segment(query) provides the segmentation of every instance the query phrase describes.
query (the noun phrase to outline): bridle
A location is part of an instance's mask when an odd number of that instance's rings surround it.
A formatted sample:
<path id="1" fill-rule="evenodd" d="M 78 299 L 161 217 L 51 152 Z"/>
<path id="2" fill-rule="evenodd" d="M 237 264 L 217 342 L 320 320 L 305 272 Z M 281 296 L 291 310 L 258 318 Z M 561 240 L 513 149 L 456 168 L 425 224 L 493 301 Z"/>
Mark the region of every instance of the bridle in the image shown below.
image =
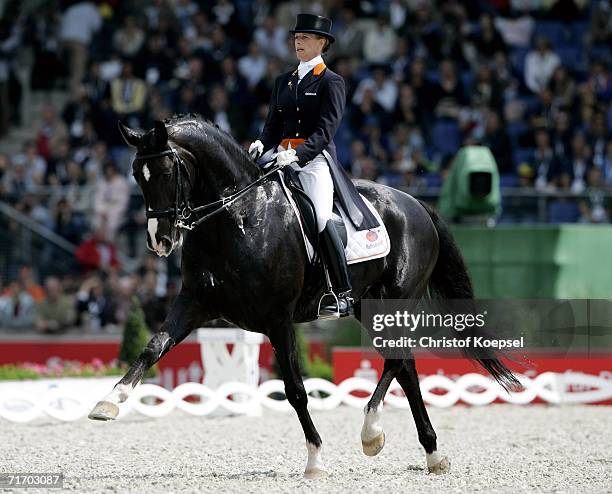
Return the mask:
<path id="1" fill-rule="evenodd" d="M 172 156 L 173 165 L 175 169 L 175 199 L 174 206 L 164 209 L 150 209 L 146 206 L 146 218 L 174 218 L 173 226 L 180 229 L 192 230 L 205 221 L 225 210 L 233 203 L 243 196 L 252 188 L 261 184 L 282 167 L 275 164 L 268 168 L 266 173 L 253 182 L 233 194 L 210 203 L 195 207 L 191 207 L 185 186 L 185 180 L 189 183 L 190 188 L 193 189 L 193 184 L 186 165 L 184 161 L 173 147 L 168 146 L 168 148 L 158 153 L 139 155 L 135 156 L 134 161 L 159 158 L 167 156 Z M 213 210 L 201 216 L 200 215 L 211 209 Z"/>

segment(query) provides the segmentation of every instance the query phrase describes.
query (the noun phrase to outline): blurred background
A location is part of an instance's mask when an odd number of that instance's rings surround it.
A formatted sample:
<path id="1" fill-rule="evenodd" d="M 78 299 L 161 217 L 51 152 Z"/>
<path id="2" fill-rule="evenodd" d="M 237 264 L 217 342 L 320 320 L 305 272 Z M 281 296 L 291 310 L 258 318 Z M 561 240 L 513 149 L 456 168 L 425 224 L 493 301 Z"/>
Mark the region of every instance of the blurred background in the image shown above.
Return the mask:
<path id="1" fill-rule="evenodd" d="M 453 226 L 481 297 L 552 298 L 609 298 L 612 279 L 608 264 L 612 239 L 612 78 L 611 74 L 612 8 L 610 1 L 562 0 L 380 0 L 236 1 L 144 0 L 72 1 L 0 0 L 0 338 L 25 345 L 20 358 L 15 346 L 0 353 L 0 364 L 36 356 L 40 362 L 58 350 L 47 350 L 52 341 L 77 341 L 76 357 L 85 359 L 82 342 L 99 341 L 115 346 L 136 297 L 150 332 L 157 331 L 180 285 L 179 252 L 163 260 L 146 251 L 143 200 L 130 172 L 133 151 L 124 145 L 117 131 L 117 119 L 142 130 L 175 113 L 198 112 L 229 132 L 247 148 L 263 126 L 275 77 L 297 65 L 289 32 L 299 11 L 331 16 L 336 42 L 326 56 L 326 64 L 345 78 L 348 90 L 346 114 L 335 139 L 340 162 L 352 176 L 397 187 L 438 206 Z M 305 335 L 322 360 L 329 360 L 329 346 L 359 342 L 359 331 L 352 322 L 307 325 Z M 44 342 L 46 349 L 33 350 L 35 342 Z"/>

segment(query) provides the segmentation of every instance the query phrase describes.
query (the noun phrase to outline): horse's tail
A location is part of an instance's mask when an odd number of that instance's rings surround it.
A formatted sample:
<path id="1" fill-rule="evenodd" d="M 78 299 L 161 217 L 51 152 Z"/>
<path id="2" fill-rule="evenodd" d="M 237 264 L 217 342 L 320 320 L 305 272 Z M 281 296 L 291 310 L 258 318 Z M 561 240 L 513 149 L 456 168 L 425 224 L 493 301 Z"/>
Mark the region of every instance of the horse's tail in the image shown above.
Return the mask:
<path id="1" fill-rule="evenodd" d="M 461 253 L 448 227 L 432 207 L 423 202 L 419 201 L 429 214 L 439 237 L 439 251 L 438 258 L 430 279 L 429 286 L 435 296 L 445 299 L 455 299 L 474 300 L 473 286 Z M 474 348 L 468 345 L 463 351 L 468 358 L 475 360 L 485 369 L 506 389 L 513 387 L 520 387 L 520 383 L 509 368 L 500 359 L 500 353 L 488 348 Z M 471 336 L 479 336 L 478 329 L 474 328 Z M 467 337 L 467 332 L 458 332 L 463 338 Z"/>

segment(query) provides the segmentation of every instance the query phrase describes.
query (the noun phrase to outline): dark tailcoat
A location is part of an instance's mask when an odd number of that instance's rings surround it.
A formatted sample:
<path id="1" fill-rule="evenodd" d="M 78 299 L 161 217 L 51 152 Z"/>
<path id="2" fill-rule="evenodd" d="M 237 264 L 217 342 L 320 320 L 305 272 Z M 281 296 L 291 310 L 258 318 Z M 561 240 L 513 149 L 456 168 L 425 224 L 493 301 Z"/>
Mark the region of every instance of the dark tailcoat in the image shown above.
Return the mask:
<path id="1" fill-rule="evenodd" d="M 303 143 L 297 147 L 296 152 L 300 165 L 304 166 L 317 155 L 326 150 L 332 159 L 328 161 L 337 196 L 357 229 L 367 229 L 377 227 L 378 223 L 361 198 L 343 168 L 338 164 L 335 145 L 333 139 L 342 119 L 346 101 L 345 83 L 342 77 L 324 66 L 319 65 L 305 75 L 298 85 L 298 69 L 281 75 L 275 80 L 268 116 L 259 139 L 263 142 L 264 150 L 277 147 L 283 139 L 306 139 Z"/>

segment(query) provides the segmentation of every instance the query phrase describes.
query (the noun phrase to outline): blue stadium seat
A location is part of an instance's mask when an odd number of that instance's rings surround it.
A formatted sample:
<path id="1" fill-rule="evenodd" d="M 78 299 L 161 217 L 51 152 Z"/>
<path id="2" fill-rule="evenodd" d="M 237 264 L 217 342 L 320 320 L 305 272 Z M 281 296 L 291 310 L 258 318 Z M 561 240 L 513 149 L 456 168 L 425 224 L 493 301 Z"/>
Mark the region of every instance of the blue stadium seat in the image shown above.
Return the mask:
<path id="1" fill-rule="evenodd" d="M 457 152 L 461 145 L 461 135 L 459 126 L 456 121 L 445 119 L 435 121 L 432 131 L 432 143 L 435 150 L 444 156 L 453 155 Z"/>
<path id="2" fill-rule="evenodd" d="M 524 73 L 525 61 L 527 55 L 531 49 L 530 47 L 518 47 L 513 50 L 510 56 L 510 60 L 513 66 L 521 75 Z"/>
<path id="3" fill-rule="evenodd" d="M 566 35 L 564 23 L 557 21 L 537 21 L 535 28 L 535 36 L 538 37 L 542 36 L 547 38 L 553 46 L 557 46 L 566 44 Z"/>
<path id="4" fill-rule="evenodd" d="M 440 175 L 436 174 L 426 174 L 421 177 L 424 179 L 427 186 L 429 188 L 441 187 L 442 185 L 442 180 Z"/>
<path id="5" fill-rule="evenodd" d="M 527 132 L 529 128 L 525 122 L 521 121 L 510 122 L 506 127 L 506 130 L 511 141 L 513 148 L 517 149 L 518 145 L 520 136 Z"/>
<path id="6" fill-rule="evenodd" d="M 590 48 L 589 54 L 589 58 L 591 61 L 598 60 L 605 60 L 609 62 L 612 57 L 612 51 L 611 47 L 603 45 L 596 45 Z"/>
<path id="7" fill-rule="evenodd" d="M 514 187 L 518 186 L 518 177 L 514 174 L 501 174 L 500 177 L 500 187 Z"/>
<path id="8" fill-rule="evenodd" d="M 555 51 L 559 56 L 563 65 L 571 70 L 574 70 L 580 67 L 583 63 L 583 53 L 580 47 L 573 46 L 564 46 L 560 47 L 556 47 Z"/>
<path id="9" fill-rule="evenodd" d="M 533 165 L 534 154 L 534 150 L 530 148 L 514 148 L 514 160 L 515 170 L 521 164 L 525 162 Z"/>
<path id="10" fill-rule="evenodd" d="M 572 33 L 573 42 L 577 45 L 583 46 L 584 42 L 585 36 L 588 32 L 590 28 L 590 21 L 575 21 L 571 23 Z"/>
<path id="11" fill-rule="evenodd" d="M 563 201 L 553 201 L 548 206 L 548 211 L 549 223 L 574 223 L 578 221 L 579 217 L 579 211 L 578 206 L 575 202 Z"/>

